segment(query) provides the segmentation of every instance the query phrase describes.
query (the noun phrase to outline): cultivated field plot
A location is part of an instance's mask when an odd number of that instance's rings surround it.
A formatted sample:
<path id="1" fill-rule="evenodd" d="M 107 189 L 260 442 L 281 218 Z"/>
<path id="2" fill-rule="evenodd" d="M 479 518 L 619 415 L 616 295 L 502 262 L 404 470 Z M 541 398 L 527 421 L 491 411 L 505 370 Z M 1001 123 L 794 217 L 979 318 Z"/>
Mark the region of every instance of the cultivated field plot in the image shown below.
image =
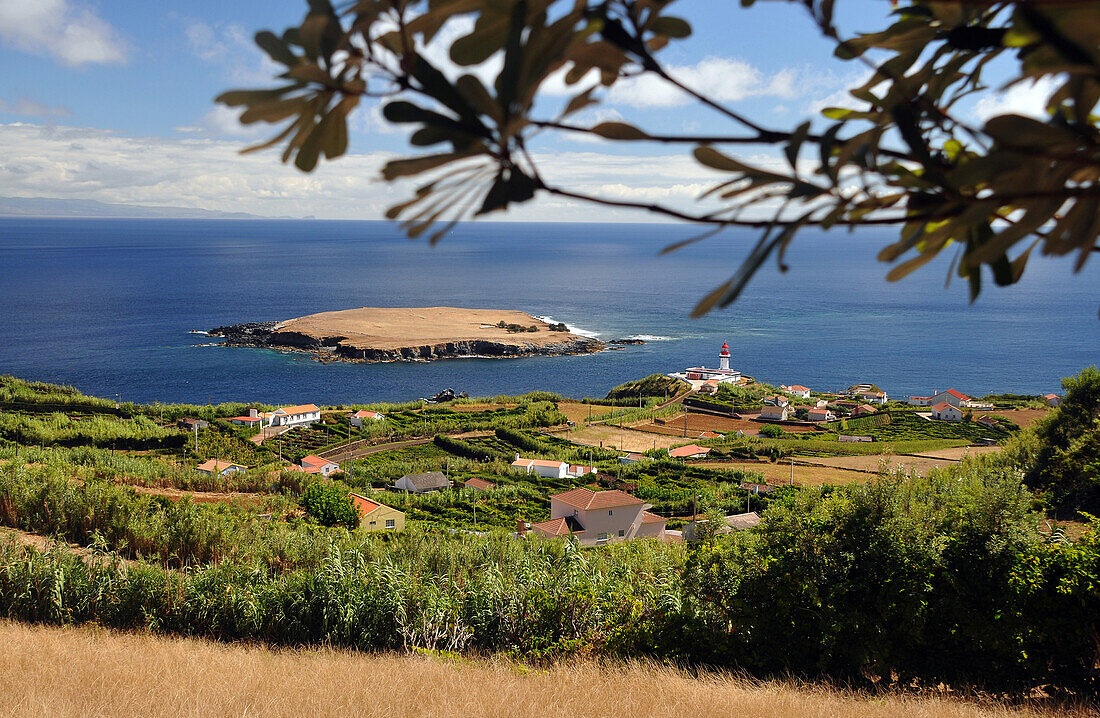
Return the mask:
<path id="1" fill-rule="evenodd" d="M 740 430 L 750 435 L 755 436 L 764 424 L 744 418 L 740 419 L 697 413 L 688 413 L 687 424 L 688 438 L 694 438 L 704 431 L 712 431 L 725 434 L 734 433 Z M 664 420 L 666 424 L 660 425 L 651 421 L 633 426 L 638 430 L 662 434 L 683 436 L 684 430 L 684 415 L 680 414 Z M 807 427 L 788 427 L 780 425 L 783 430 L 793 433 L 812 431 Z"/>
<path id="2" fill-rule="evenodd" d="M 683 437 L 678 437 L 644 432 L 629 428 L 614 427 L 606 425 L 592 425 L 575 429 L 561 435 L 573 442 L 590 446 L 620 449 L 630 452 L 641 452 L 655 448 L 667 448 L 674 445 L 688 443 Z M 689 440 L 696 437 L 689 436 Z"/>
<path id="3" fill-rule="evenodd" d="M 563 401 L 558 403 L 558 408 L 569 420 L 579 424 L 582 422 L 587 421 L 590 416 L 595 416 L 608 411 L 610 407 L 600 406 L 575 402 L 569 402 Z"/>
<path id="4" fill-rule="evenodd" d="M 958 462 L 945 458 L 900 455 L 867 455 L 863 456 L 821 457 L 796 459 L 796 463 L 800 461 L 809 464 L 875 473 L 879 472 L 883 468 L 889 470 L 900 469 L 910 471 L 922 475 L 935 468 L 943 468 Z"/>
<path id="5" fill-rule="evenodd" d="M 1004 416 L 1018 425 L 1022 428 L 1026 428 L 1038 420 L 1046 416 L 1050 409 L 1017 409 L 1015 410 L 997 410 L 988 413 Z"/>
<path id="6" fill-rule="evenodd" d="M 939 459 L 946 459 L 954 461 L 960 461 L 968 456 L 980 455 L 994 453 L 1001 451 L 1001 447 L 995 446 L 971 446 L 964 447 L 914 452 L 911 456 Z"/>
<path id="7" fill-rule="evenodd" d="M 1091 714 L 1084 709 L 1055 712 L 935 696 L 858 695 L 822 686 L 756 682 L 724 674 L 698 676 L 655 665 L 599 666 L 583 662 L 536 672 L 502 660 L 484 662 L 398 654 L 363 654 L 325 649 L 279 650 L 88 628 L 52 628 L 0 621 L 0 642 L 9 649 L 0 653 L 0 675 L 5 676 L 6 689 L 0 693 L 0 715 L 57 717 L 100 715 L 169 718 L 180 716 L 299 716 L 394 715 L 412 718 L 446 716 L 631 716 L 635 718 L 698 715 L 747 715 L 769 718 L 824 716 L 843 718 L 1031 718 L 1056 715 L 1078 718 Z"/>
<path id="8" fill-rule="evenodd" d="M 865 482 L 872 478 L 871 474 L 831 467 L 800 465 L 797 459 L 794 468 L 794 485 L 801 486 L 838 485 Z M 791 466 L 789 461 L 781 461 L 776 463 L 764 462 L 705 462 L 693 462 L 692 465 L 723 471 L 733 471 L 754 472 L 763 476 L 767 483 L 780 486 L 788 485 L 791 480 Z"/>

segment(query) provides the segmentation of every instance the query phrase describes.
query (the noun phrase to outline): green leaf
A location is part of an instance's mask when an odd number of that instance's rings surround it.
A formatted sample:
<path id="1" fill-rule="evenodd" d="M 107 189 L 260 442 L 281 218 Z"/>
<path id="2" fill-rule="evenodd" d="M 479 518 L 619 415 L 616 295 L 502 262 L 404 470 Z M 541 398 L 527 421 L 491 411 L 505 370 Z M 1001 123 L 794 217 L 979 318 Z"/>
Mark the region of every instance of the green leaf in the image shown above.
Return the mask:
<path id="1" fill-rule="evenodd" d="M 683 39 L 689 37 L 692 33 L 692 29 L 689 23 L 681 18 L 673 16 L 660 16 L 653 21 L 649 26 L 649 30 L 655 33 L 677 39 Z"/>
<path id="2" fill-rule="evenodd" d="M 451 152 L 422 156 L 406 159 L 389 161 L 382 170 L 383 178 L 389 181 L 401 177 L 414 175 L 440 167 L 455 161 L 470 157 L 477 153 L 469 152 Z"/>
<path id="3" fill-rule="evenodd" d="M 626 123 L 616 122 L 605 122 L 597 125 L 591 129 L 593 133 L 606 139 L 619 140 L 645 140 L 650 138 L 650 135 L 638 128 Z"/>
<path id="4" fill-rule="evenodd" d="M 269 31 L 261 31 L 256 34 L 254 38 L 257 45 L 275 61 L 290 67 L 299 64 L 300 58 L 293 53 L 286 42 Z"/>
<path id="5" fill-rule="evenodd" d="M 800 149 L 809 132 L 811 124 L 810 121 L 806 121 L 797 127 L 791 135 L 790 139 L 784 150 L 785 154 L 792 169 L 797 171 L 797 161 Z"/>

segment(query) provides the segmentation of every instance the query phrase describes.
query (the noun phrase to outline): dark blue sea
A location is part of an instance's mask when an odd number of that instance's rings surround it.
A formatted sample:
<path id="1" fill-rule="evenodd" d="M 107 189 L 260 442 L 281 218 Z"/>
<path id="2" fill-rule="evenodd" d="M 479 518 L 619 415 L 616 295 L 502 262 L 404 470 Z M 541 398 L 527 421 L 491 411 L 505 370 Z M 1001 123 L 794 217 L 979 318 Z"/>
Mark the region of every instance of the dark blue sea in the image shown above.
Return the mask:
<path id="1" fill-rule="evenodd" d="M 1100 260 L 1074 276 L 1070 260 L 1034 257 L 1021 284 L 1005 289 L 991 287 L 971 306 L 963 281 L 944 288 L 950 257 L 941 258 L 899 283 L 888 284 L 874 254 L 891 236 L 884 232 L 803 234 L 788 253 L 789 271 L 782 275 L 772 262 L 759 273 L 737 304 L 699 320 L 688 318 L 695 301 L 734 272 L 756 234 L 731 232 L 669 255 L 657 256 L 661 246 L 693 236 L 694 229 L 678 225 L 538 224 L 479 223 L 461 226 L 435 247 L 404 238 L 393 224 L 378 222 L 250 220 L 0 219 L 0 373 L 73 385 L 88 393 L 125 400 L 199 403 L 229 401 L 346 403 L 416 399 L 449 387 L 479 396 L 545 389 L 575 397 L 600 396 L 622 381 L 702 363 L 713 366 L 722 341 L 730 343 L 734 367 L 760 380 L 834 390 L 859 382 L 875 382 L 894 396 L 952 387 L 969 393 L 1058 391 L 1060 379 L 1100 360 Z M 647 344 L 588 356 L 445 360 L 430 363 L 328 364 L 273 351 L 204 346 L 213 340 L 190 331 L 246 321 L 279 320 L 324 311 L 365 306 L 443 306 L 521 309 L 609 339 L 645 336 Z"/>

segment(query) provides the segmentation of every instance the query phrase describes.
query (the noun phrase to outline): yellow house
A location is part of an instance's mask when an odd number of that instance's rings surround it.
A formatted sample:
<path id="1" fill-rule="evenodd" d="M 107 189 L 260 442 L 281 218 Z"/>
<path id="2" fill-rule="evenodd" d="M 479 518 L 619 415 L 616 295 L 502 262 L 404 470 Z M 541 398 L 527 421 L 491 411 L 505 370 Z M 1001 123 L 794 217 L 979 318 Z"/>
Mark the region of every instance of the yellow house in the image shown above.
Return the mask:
<path id="1" fill-rule="evenodd" d="M 360 515 L 360 528 L 370 531 L 402 531 L 405 526 L 405 517 L 404 513 L 396 509 L 371 500 L 357 494 L 351 493 L 350 497 Z"/>

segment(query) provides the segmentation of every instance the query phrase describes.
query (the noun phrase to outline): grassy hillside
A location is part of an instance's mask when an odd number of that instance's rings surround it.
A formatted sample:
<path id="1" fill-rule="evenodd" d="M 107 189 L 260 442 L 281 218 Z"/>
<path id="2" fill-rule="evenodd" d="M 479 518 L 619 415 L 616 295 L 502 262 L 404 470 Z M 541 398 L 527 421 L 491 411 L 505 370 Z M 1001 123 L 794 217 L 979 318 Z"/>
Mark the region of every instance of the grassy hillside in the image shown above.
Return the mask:
<path id="1" fill-rule="evenodd" d="M 392 654 L 366 655 L 325 649 L 278 651 L 252 646 L 218 644 L 199 640 L 118 633 L 94 629 L 59 629 L 0 622 L 0 675 L 5 676 L 5 690 L 0 692 L 0 715 L 57 717 L 103 715 L 163 718 L 182 716 L 303 716 L 392 715 L 413 718 L 461 715 L 479 718 L 494 716 L 630 716 L 634 718 L 664 718 L 668 716 L 756 716 L 760 718 L 801 718 L 805 716 L 829 716 L 833 718 L 1035 718 L 1054 715 L 1076 718 L 1091 714 L 1083 708 L 1054 709 L 1004 704 L 986 699 L 980 703 L 947 696 L 888 694 L 863 697 L 836 689 L 785 682 L 763 683 L 725 674 L 699 675 L 649 663 L 614 667 L 585 662 L 538 671 L 507 661 L 467 661 L 441 657 Z"/>

